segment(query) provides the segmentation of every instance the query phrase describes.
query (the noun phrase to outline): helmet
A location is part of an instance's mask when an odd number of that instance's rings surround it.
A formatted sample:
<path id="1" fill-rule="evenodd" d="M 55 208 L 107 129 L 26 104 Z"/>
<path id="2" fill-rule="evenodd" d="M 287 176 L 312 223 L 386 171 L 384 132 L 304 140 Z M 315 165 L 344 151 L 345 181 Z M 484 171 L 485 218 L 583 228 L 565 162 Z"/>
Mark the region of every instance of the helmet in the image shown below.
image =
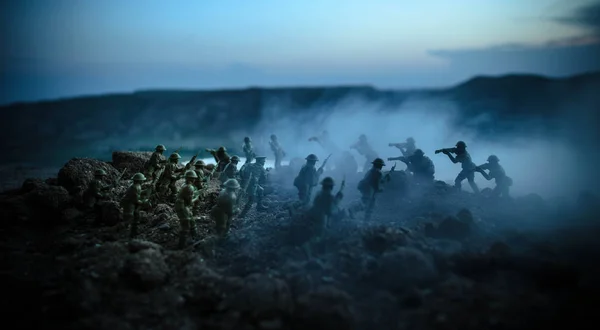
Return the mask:
<path id="1" fill-rule="evenodd" d="M 412 144 L 416 143 L 415 142 L 414 138 L 410 137 L 406 139 L 406 142 Z"/>
<path id="2" fill-rule="evenodd" d="M 318 157 L 314 154 L 309 154 L 305 159 L 308 161 L 318 161 Z"/>
<path id="3" fill-rule="evenodd" d="M 456 147 L 461 148 L 466 148 L 466 143 L 462 141 L 459 141 L 456 143 Z"/>
<path id="4" fill-rule="evenodd" d="M 187 170 L 189 171 L 186 171 L 185 176 L 186 179 L 191 178 L 196 179 L 194 178 L 198 178 L 198 177 L 195 171 L 191 170 Z"/>
<path id="5" fill-rule="evenodd" d="M 325 186 L 329 186 L 331 187 L 335 185 L 334 180 L 330 177 L 326 177 L 321 181 L 321 185 Z"/>
<path id="6" fill-rule="evenodd" d="M 239 158 L 237 155 L 233 155 L 235 156 L 232 156 L 230 160 L 233 162 L 239 162 L 240 159 Z"/>
<path id="7" fill-rule="evenodd" d="M 381 158 L 377 158 L 371 163 L 374 165 L 376 165 L 385 166 L 385 162 Z"/>
<path id="8" fill-rule="evenodd" d="M 94 176 L 105 176 L 106 174 L 106 172 L 105 171 L 101 169 L 97 169 L 96 171 L 95 169 Z"/>
<path id="9" fill-rule="evenodd" d="M 195 162 L 194 165 L 196 167 L 204 167 L 205 165 L 205 163 L 201 160 L 199 160 Z"/>
<path id="10" fill-rule="evenodd" d="M 251 142 L 251 141 L 250 137 L 245 137 L 244 140 L 244 142 L 249 143 L 247 142 Z"/>
<path id="11" fill-rule="evenodd" d="M 164 145 L 157 145 L 155 149 L 157 151 L 166 151 L 166 149 Z"/>
<path id="12" fill-rule="evenodd" d="M 223 185 L 224 185 L 224 187 L 231 189 L 236 189 L 240 188 L 240 185 L 236 179 L 229 179 L 225 181 Z"/>
<path id="13" fill-rule="evenodd" d="M 218 152 L 226 152 L 227 151 L 225 147 L 223 146 L 222 146 L 218 148 Z"/>
<path id="14" fill-rule="evenodd" d="M 146 177 L 141 173 L 136 173 L 132 178 L 133 181 L 146 181 Z"/>
<path id="15" fill-rule="evenodd" d="M 365 134 L 361 134 L 359 137 L 359 140 L 364 141 L 368 140 L 367 139 L 366 135 Z"/>
<path id="16" fill-rule="evenodd" d="M 175 153 L 171 154 L 169 158 L 174 160 L 175 159 L 181 159 L 181 157 L 178 153 Z"/>
<path id="17" fill-rule="evenodd" d="M 416 149 L 413 154 L 413 155 L 422 156 L 424 155 L 424 152 L 420 149 Z"/>
<path id="18" fill-rule="evenodd" d="M 497 163 L 499 162 L 499 158 L 495 155 L 490 155 L 487 160 L 488 162 Z"/>
<path id="19" fill-rule="evenodd" d="M 263 161 L 263 163 L 266 159 L 266 156 L 256 156 L 255 159 L 257 161 Z"/>

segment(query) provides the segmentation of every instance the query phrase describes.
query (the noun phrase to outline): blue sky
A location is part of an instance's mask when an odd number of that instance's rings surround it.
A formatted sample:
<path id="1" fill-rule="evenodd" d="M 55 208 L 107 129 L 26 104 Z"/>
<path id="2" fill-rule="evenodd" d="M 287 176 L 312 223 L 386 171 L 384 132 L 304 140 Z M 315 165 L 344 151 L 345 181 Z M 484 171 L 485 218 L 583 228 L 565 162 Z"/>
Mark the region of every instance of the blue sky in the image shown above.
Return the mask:
<path id="1" fill-rule="evenodd" d="M 0 103 L 152 88 L 234 88 L 252 86 L 275 86 L 369 84 L 384 88 L 437 87 L 451 85 L 478 74 L 533 73 L 554 76 L 562 76 L 600 69 L 600 2 L 596 0 L 410 0 L 300 0 L 296 1 L 258 0 L 86 0 L 21 0 L 0 3 L 1 45 L 1 80 Z"/>

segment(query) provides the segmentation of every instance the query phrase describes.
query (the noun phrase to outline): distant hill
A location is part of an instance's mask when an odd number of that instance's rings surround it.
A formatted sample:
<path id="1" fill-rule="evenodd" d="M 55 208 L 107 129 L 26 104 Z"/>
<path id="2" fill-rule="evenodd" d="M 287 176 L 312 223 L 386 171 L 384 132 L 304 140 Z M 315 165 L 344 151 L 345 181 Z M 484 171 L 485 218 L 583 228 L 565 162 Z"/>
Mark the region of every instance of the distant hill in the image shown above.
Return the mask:
<path id="1" fill-rule="evenodd" d="M 566 112 L 573 118 L 585 118 L 585 123 L 599 122 L 598 107 L 600 103 L 600 73 L 592 73 L 561 79 L 557 79 L 528 75 L 510 75 L 498 77 L 477 77 L 448 89 L 401 91 L 376 89 L 370 86 L 277 88 L 252 88 L 237 90 L 193 91 L 165 90 L 138 91 L 133 93 L 89 96 L 30 103 L 21 103 L 0 107 L 1 133 L 5 162 L 38 160 L 45 157 L 49 161 L 92 150 L 103 155 L 110 149 L 153 148 L 154 141 L 164 139 L 196 138 L 206 142 L 206 146 L 213 146 L 220 139 L 228 139 L 229 133 L 251 129 L 262 119 L 265 109 L 276 105 L 281 116 L 291 114 L 308 116 L 321 105 L 334 104 L 348 98 L 377 102 L 395 108 L 410 100 L 447 100 L 455 103 L 462 116 L 455 123 L 486 133 L 493 125 L 495 132 L 521 130 L 526 132 L 528 128 L 514 125 L 515 121 L 536 119 L 544 129 L 551 131 Z M 494 121 L 469 123 L 469 119 L 484 113 L 489 114 Z"/>

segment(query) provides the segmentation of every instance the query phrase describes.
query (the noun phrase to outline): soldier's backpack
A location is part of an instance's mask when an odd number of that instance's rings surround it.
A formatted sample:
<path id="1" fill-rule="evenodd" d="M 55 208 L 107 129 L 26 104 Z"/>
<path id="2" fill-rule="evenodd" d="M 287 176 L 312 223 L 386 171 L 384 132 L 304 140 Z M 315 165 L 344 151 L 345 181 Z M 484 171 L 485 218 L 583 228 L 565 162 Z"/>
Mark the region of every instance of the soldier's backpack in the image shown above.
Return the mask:
<path id="1" fill-rule="evenodd" d="M 296 188 L 300 189 L 302 186 L 302 180 L 305 167 L 303 166 L 299 173 L 295 178 L 293 184 Z"/>
<path id="2" fill-rule="evenodd" d="M 357 186 L 357 189 L 362 193 L 366 192 L 368 189 L 368 184 L 366 179 L 364 178 L 360 180 Z"/>

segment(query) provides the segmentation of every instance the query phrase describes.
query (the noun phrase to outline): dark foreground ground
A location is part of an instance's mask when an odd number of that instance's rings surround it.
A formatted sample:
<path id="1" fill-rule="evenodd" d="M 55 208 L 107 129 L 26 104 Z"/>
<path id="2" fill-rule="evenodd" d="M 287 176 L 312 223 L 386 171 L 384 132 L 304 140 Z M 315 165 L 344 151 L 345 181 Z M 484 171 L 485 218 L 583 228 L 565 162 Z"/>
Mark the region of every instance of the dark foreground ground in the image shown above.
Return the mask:
<path id="1" fill-rule="evenodd" d="M 128 224 L 122 222 L 117 203 L 129 183 L 121 182 L 96 214 L 80 210 L 80 195 L 95 168 L 103 167 L 113 179 L 124 166 L 136 173 L 148 154 L 116 153 L 111 164 L 89 159 L 74 159 L 61 169 L 56 179 L 26 180 L 21 188 L 0 195 L 3 303 L 4 321 L 19 328 L 76 329 L 498 329 L 530 329 L 562 325 L 573 329 L 596 328 L 594 314 L 598 307 L 600 264 L 597 199 L 585 195 L 576 203 L 557 204 L 532 195 L 504 202 L 463 192 L 458 194 L 442 183 L 403 196 L 400 173 L 377 201 L 377 213 L 372 221 L 347 220 L 333 224 L 324 241 L 314 247 L 313 258 L 308 258 L 298 246 L 306 237 L 306 227 L 299 218 L 290 219 L 286 207 L 296 196 L 285 170 L 272 176 L 271 192 L 267 199 L 271 211 L 259 214 L 252 211 L 246 220 L 235 220 L 230 237 L 223 241 L 212 240 L 212 224 L 205 214 L 198 222 L 204 239 L 194 247 L 181 251 L 175 250 L 179 226 L 171 205 L 159 204 L 143 214 L 143 225 L 139 239 L 127 241 Z M 353 201 L 357 178 L 348 178 L 345 203 Z M 218 191 L 213 182 L 204 201 L 208 211 Z"/>

